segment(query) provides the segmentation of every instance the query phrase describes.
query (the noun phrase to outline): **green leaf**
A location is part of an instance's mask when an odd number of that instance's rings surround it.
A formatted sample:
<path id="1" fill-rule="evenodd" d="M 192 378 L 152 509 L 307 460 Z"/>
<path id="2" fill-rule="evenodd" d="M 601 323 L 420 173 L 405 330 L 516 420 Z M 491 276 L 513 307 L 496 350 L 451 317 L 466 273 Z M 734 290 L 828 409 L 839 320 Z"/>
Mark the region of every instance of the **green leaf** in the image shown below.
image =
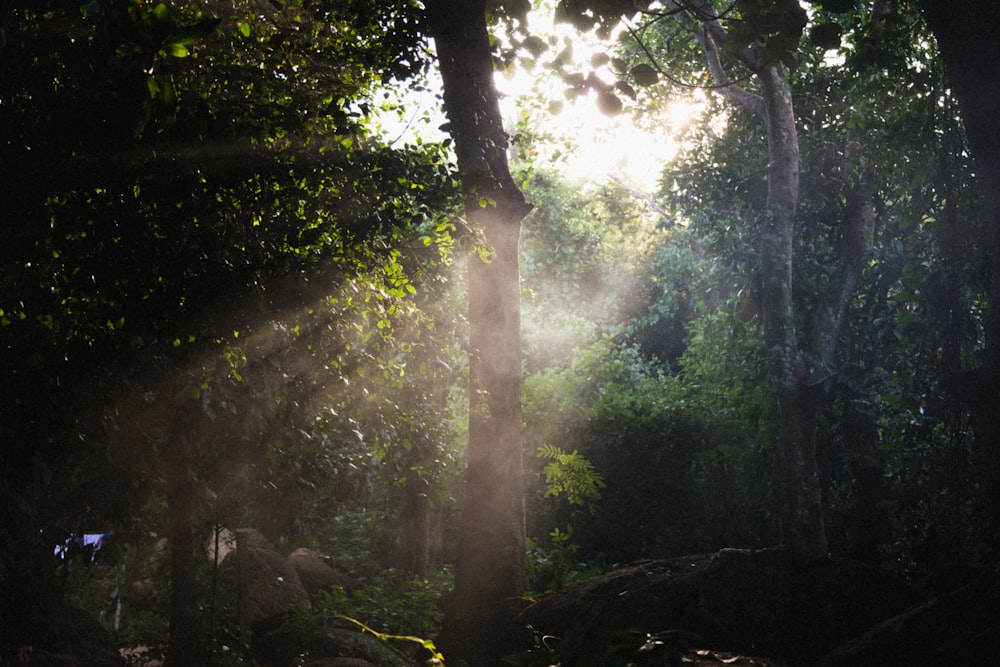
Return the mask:
<path id="1" fill-rule="evenodd" d="M 840 26 L 836 23 L 832 22 L 828 22 L 813 26 L 810 30 L 809 38 L 813 45 L 824 50 L 833 50 L 840 48 L 842 31 Z"/>
<path id="2" fill-rule="evenodd" d="M 522 47 L 532 55 L 537 57 L 548 49 L 548 45 L 544 40 L 537 36 L 531 35 L 522 42 Z"/>
<path id="3" fill-rule="evenodd" d="M 491 246 L 483 244 L 476 244 L 476 252 L 480 260 L 485 264 L 491 264 L 495 256 L 495 250 Z"/>
<path id="4" fill-rule="evenodd" d="M 169 55 L 178 58 L 184 58 L 190 55 L 190 52 L 186 46 L 181 43 L 175 42 L 166 45 L 166 50 Z"/>
<path id="5" fill-rule="evenodd" d="M 852 11 L 856 8 L 856 0 L 817 0 L 813 0 L 813 4 L 819 4 L 823 10 L 833 13 L 846 13 Z"/>
<path id="6" fill-rule="evenodd" d="M 623 104 L 619 98 L 614 94 L 610 92 L 600 92 L 597 97 L 597 105 L 601 112 L 609 116 L 620 114 L 623 108 Z"/>
<path id="7" fill-rule="evenodd" d="M 198 21 L 190 25 L 185 26 L 171 34 L 166 41 L 170 43 L 176 43 L 190 46 L 204 40 L 212 34 L 221 22 L 221 19 L 211 18 Z"/>
<path id="8" fill-rule="evenodd" d="M 240 34 L 247 38 L 250 37 L 251 31 L 249 24 L 245 22 L 240 22 L 238 26 Z"/>
<path id="9" fill-rule="evenodd" d="M 658 73 L 651 65 L 643 63 L 636 66 L 631 70 L 631 75 L 638 85 L 646 86 L 656 84 L 659 79 Z"/>
<path id="10" fill-rule="evenodd" d="M 591 58 L 590 61 L 591 66 L 595 67 L 599 67 L 610 62 L 610 55 L 606 52 L 602 51 L 594 54 Z"/>
<path id="11" fill-rule="evenodd" d="M 634 101 L 638 98 L 635 90 L 628 84 L 622 81 L 620 81 L 615 84 L 615 88 L 621 93 L 630 99 Z"/>
<path id="12" fill-rule="evenodd" d="M 163 3 L 159 3 L 161 4 L 156 5 L 152 11 L 152 14 L 154 18 L 161 22 L 169 22 L 170 19 L 169 14 L 169 8 Z"/>

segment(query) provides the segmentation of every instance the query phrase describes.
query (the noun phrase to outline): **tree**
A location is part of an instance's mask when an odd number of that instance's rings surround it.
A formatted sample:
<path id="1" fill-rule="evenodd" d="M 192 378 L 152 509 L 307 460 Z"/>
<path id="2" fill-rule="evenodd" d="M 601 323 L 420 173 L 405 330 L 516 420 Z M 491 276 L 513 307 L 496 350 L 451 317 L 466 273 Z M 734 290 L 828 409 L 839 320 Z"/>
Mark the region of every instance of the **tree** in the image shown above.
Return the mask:
<path id="1" fill-rule="evenodd" d="M 662 25 L 669 20 L 696 39 L 704 54 L 705 67 L 716 91 L 764 123 L 768 149 L 766 202 L 753 224 L 759 239 L 756 280 L 770 384 L 777 409 L 775 441 L 777 457 L 777 512 L 782 546 L 804 553 L 826 554 L 827 546 L 816 454 L 816 419 L 821 381 L 829 375 L 840 327 L 871 244 L 873 224 L 871 175 L 862 166 L 862 138 L 846 136 L 844 173 L 852 174 L 843 206 L 843 241 L 838 259 L 839 274 L 818 297 L 805 331 L 795 307 L 795 234 L 799 199 L 800 149 L 793 95 L 787 71 L 799 61 L 798 44 L 807 20 L 805 11 L 795 1 L 738 2 L 724 11 L 714 3 L 698 0 L 691 2 L 665 2 L 663 10 L 645 10 L 649 23 Z M 659 74 L 676 81 L 658 59 L 669 56 L 669 40 L 663 40 L 665 53 L 653 53 L 633 30 L 643 62 L 622 72 L 639 83 L 654 82 Z M 577 27 L 606 27 L 621 15 L 622 7 L 601 5 L 588 15 L 575 3 L 561 3 Z M 741 82 L 755 79 L 758 91 L 746 89 Z M 617 86 L 633 96 L 632 88 Z"/>
<path id="2" fill-rule="evenodd" d="M 470 341 L 468 462 L 465 501 L 456 567 L 455 589 L 447 607 L 440 643 L 448 658 L 482 666 L 496 661 L 500 655 L 488 636 L 504 609 L 505 600 L 520 595 L 523 589 L 525 538 L 521 416 L 521 362 L 518 245 L 521 220 L 531 210 L 511 175 L 506 155 L 507 143 L 493 80 L 493 56 L 488 29 L 486 0 L 436 1 L 427 4 L 428 31 L 434 39 L 442 79 L 444 107 L 455 146 L 467 221 L 475 232 L 482 235 L 482 243 L 469 258 L 468 275 Z"/>
<path id="3" fill-rule="evenodd" d="M 996 133 L 995 120 L 1000 109 L 1000 71 L 982 64 L 996 62 L 1000 54 L 1000 47 L 991 29 L 1000 19 L 1000 6 L 990 2 L 972 2 L 946 5 L 928 0 L 921 0 L 919 6 L 935 36 L 960 108 L 969 142 L 976 161 L 979 179 L 985 198 L 988 246 L 991 259 L 991 283 L 989 295 L 989 313 L 986 324 L 986 351 L 980 367 L 972 372 L 965 381 L 976 387 L 972 400 L 976 416 L 977 446 L 981 456 L 982 482 L 986 491 L 983 502 L 994 535 L 1000 525 L 1000 368 L 1000 134 Z"/>
<path id="4" fill-rule="evenodd" d="M 162 492 L 167 500 L 173 560 L 171 664 L 196 664 L 201 649 L 193 564 L 193 518 L 227 466 L 260 458 L 274 440 L 290 437 L 274 427 L 276 407 L 305 410 L 371 352 L 361 345 L 337 358 L 347 333 L 366 325 L 368 336 L 389 332 L 411 289 L 397 249 L 414 225 L 432 242 L 438 237 L 438 210 L 446 207 L 451 177 L 447 164 L 420 151 L 364 146 L 367 98 L 377 82 L 420 72 L 424 64 L 409 2 L 371 12 L 371 3 L 209 3 L 198 9 L 218 10 L 226 20 L 198 16 L 188 2 L 173 5 L 111 0 L 89 3 L 83 13 L 75 3 L 57 1 L 4 7 L 4 123 L 3 162 L 23 167 L 2 184 L 14 225 L 4 227 L 0 313 L 4 353 L 2 474 L 5 503 L 18 510 L 4 517 L 4 610 L 30 610 L 8 625 L 12 640 L 32 644 L 58 591 L 33 591 L 53 582 L 48 568 L 54 529 L 97 518 L 125 522 L 146 491 Z M 317 379 L 303 359 L 291 360 L 286 346 L 326 354 L 331 377 Z M 285 316 L 301 309 L 320 314 L 300 330 L 296 321 L 282 337 Z M 333 298 L 334 282 L 351 284 L 365 299 Z M 100 462 L 129 462 L 112 476 Z"/>

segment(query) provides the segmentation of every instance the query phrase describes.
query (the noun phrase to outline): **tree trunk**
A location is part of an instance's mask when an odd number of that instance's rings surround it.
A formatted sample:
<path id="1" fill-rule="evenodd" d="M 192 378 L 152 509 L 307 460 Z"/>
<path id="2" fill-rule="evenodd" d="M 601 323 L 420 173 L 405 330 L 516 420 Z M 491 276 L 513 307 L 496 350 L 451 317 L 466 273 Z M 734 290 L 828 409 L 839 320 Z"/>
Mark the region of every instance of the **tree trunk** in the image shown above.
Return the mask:
<path id="1" fill-rule="evenodd" d="M 781 66 L 764 63 L 756 47 L 728 54 L 750 69 L 761 86 L 757 94 L 728 80 L 720 45 L 726 43 L 726 33 L 712 2 L 697 0 L 682 3 L 670 0 L 664 4 L 689 28 L 702 45 L 713 81 L 721 94 L 765 121 L 769 150 L 767 207 L 762 218 L 759 262 L 762 323 L 770 383 L 777 410 L 776 436 L 778 514 L 781 544 L 785 548 L 808 554 L 826 554 L 828 549 L 817 460 L 817 419 L 822 397 L 820 385 L 831 373 L 831 364 L 839 331 L 871 247 L 874 219 L 871 201 L 873 189 L 870 175 L 864 169 L 858 182 L 849 184 L 839 264 L 826 294 L 817 295 L 819 304 L 811 319 L 809 336 L 796 332 L 793 294 L 794 228 L 799 192 L 799 147 L 791 89 Z M 851 141 L 844 151 L 850 162 L 860 160 L 861 146 Z M 855 173 L 853 162 L 844 173 Z"/>
<path id="2" fill-rule="evenodd" d="M 801 350 L 794 320 L 793 271 L 794 228 L 799 189 L 799 147 L 791 89 L 781 66 L 765 64 L 755 48 L 729 54 L 749 69 L 760 84 L 759 95 L 729 81 L 722 61 L 726 32 L 712 3 L 705 0 L 683 2 L 671 0 L 665 4 L 692 32 L 702 45 L 713 81 L 720 93 L 765 121 L 769 153 L 767 206 L 761 220 L 759 267 L 762 326 L 770 385 L 777 412 L 775 440 L 777 473 L 776 490 L 781 547 L 802 553 L 826 555 L 828 550 L 816 453 L 816 415 L 821 397 L 816 383 L 809 382 L 810 364 Z"/>
<path id="3" fill-rule="evenodd" d="M 405 543 L 405 568 L 407 572 L 422 578 L 427 576 L 433 565 L 433 553 L 434 545 L 432 539 L 432 503 L 429 495 L 430 484 L 416 469 L 411 469 L 406 472 L 405 504 L 403 512 Z"/>
<path id="4" fill-rule="evenodd" d="M 778 513 L 781 545 L 796 552 L 825 555 L 828 551 L 822 507 L 816 452 L 815 414 L 818 406 L 817 387 L 805 384 L 806 368 L 798 343 L 794 320 L 792 275 L 794 228 L 799 186 L 799 149 L 791 92 L 787 79 L 776 65 L 757 70 L 764 102 L 769 154 L 767 207 L 762 220 L 760 255 L 760 271 L 763 333 L 771 387 L 774 394 L 777 412 L 776 436 Z"/>
<path id="5" fill-rule="evenodd" d="M 992 0 L 976 2 L 946 3 L 935 0 L 920 0 L 921 9 L 937 40 L 951 85 L 959 105 L 985 197 L 988 247 L 991 259 L 991 278 L 988 315 L 986 322 L 986 352 L 983 367 L 977 375 L 980 379 L 979 396 L 974 404 L 977 453 L 983 491 L 983 504 L 986 527 L 984 535 L 993 535 L 995 549 L 1000 546 L 1000 493 L 1000 134 L 996 127 L 996 120 L 1000 115 L 1000 70 L 995 65 L 1000 59 L 1000 42 L 996 38 L 997 27 L 1000 23 L 1000 5 Z"/>
<path id="6" fill-rule="evenodd" d="M 510 599 L 519 596 L 523 589 L 525 542 L 521 421 L 521 362 L 518 245 L 521 221 L 530 209 L 510 174 L 506 153 L 507 143 L 493 80 L 493 63 L 487 28 L 484 0 L 437 1 L 428 4 L 428 17 L 437 50 L 444 91 L 444 103 L 456 149 L 468 223 L 486 244 L 470 254 L 468 272 L 470 341 L 469 420 L 466 491 L 455 574 L 455 589 L 445 606 L 444 625 L 438 641 L 449 662 L 463 660 L 478 667 L 496 663 L 502 655 L 499 639 L 490 635 Z"/>
<path id="7" fill-rule="evenodd" d="M 197 608 L 197 590 L 195 576 L 194 545 L 192 526 L 195 489 L 183 460 L 167 462 L 166 472 L 168 524 L 167 533 L 169 548 L 170 587 L 169 608 L 169 636 L 165 667 L 178 667 L 199 664 L 200 629 Z M 167 458 L 183 458 L 180 454 L 172 453 Z"/>

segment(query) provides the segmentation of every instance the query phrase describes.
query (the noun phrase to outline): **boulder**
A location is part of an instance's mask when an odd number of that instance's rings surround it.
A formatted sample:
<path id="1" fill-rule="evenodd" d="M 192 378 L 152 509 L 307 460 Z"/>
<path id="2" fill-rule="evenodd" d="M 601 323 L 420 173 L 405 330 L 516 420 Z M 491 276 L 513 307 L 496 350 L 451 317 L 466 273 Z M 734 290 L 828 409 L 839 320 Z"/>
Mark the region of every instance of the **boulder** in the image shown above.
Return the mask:
<path id="1" fill-rule="evenodd" d="M 311 599 L 315 601 L 324 593 L 336 586 L 340 586 L 349 591 L 357 587 L 357 583 L 348 575 L 334 568 L 315 551 L 307 548 L 298 548 L 288 556 L 288 561 L 298 574 L 302 584 Z"/>
<path id="2" fill-rule="evenodd" d="M 235 577 L 234 587 L 238 601 L 238 622 L 243 629 L 253 629 L 256 625 L 281 614 L 290 606 L 309 609 L 312 604 L 294 567 L 280 553 L 267 549 L 241 546 L 235 554 L 235 573 L 230 567 L 227 577 Z"/>
<path id="3" fill-rule="evenodd" d="M 250 548 L 274 551 L 275 547 L 264 535 L 257 530 L 252 528 L 240 528 L 232 531 L 235 536 L 235 541 L 238 548 Z"/>
<path id="4" fill-rule="evenodd" d="M 237 533 L 217 524 L 204 540 L 204 545 L 209 562 L 223 562 L 227 556 L 237 548 Z M 263 548 L 272 548 L 261 534 L 254 530 L 255 535 L 250 541 L 255 542 L 260 541 Z M 247 542 L 246 536 L 243 541 Z"/>

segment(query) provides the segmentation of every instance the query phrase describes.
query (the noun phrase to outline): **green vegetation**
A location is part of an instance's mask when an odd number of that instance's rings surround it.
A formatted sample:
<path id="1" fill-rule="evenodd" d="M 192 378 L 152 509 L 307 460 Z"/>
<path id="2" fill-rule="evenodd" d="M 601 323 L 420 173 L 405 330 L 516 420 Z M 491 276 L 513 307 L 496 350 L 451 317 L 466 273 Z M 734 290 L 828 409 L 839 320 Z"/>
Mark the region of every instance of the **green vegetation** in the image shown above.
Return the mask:
<path id="1" fill-rule="evenodd" d="M 63 641 L 50 612 L 67 601 L 97 617 L 118 643 L 250 664 L 251 641 L 202 542 L 216 526 L 257 528 L 282 554 L 304 546 L 329 556 L 358 586 L 332 589 L 289 621 L 300 632 L 359 624 L 382 639 L 415 643 L 442 662 L 436 640 L 460 574 L 463 509 L 482 496 L 465 474 L 501 397 L 518 409 L 503 441 L 523 444 L 525 535 L 516 520 L 499 524 L 527 546 L 513 555 L 527 595 L 551 592 L 638 559 L 773 546 L 787 538 L 789 405 L 802 422 L 798 440 L 812 445 L 827 550 L 922 581 L 955 564 L 995 563 L 998 549 L 992 494 L 1000 484 L 989 420 L 995 389 L 991 304 L 996 259 L 984 240 L 994 233 L 956 100 L 932 35 L 912 3 L 846 3 L 735 2 L 729 15 L 697 19 L 730 30 L 721 44 L 699 42 L 689 5 L 631 16 L 625 40 L 577 68 L 563 41 L 530 34 L 520 2 L 490 3 L 496 64 L 550 66 L 573 99 L 656 123 L 662 100 L 719 77 L 714 56 L 732 81 L 753 93 L 763 71 L 779 72 L 793 99 L 797 186 L 780 289 L 761 254 L 774 214 L 772 137 L 760 117 L 721 88 L 708 88 L 703 115 L 685 130 L 677 155 L 661 165 L 658 191 L 638 194 L 619 182 L 573 183 L 533 147 L 555 144 L 523 113 L 512 128 L 511 185 L 487 179 L 458 159 L 457 137 L 396 141 L 377 132 L 376 116 L 414 118 L 406 90 L 430 88 L 431 29 L 448 32 L 415 1 L 17 1 L 0 11 L 0 156 L 4 217 L 0 240 L 0 542 L 0 663 L 24 646 Z M 497 316 L 475 273 L 511 263 L 520 261 L 520 333 L 503 362 L 522 371 L 517 395 L 477 383 L 492 349 L 482 349 L 483 315 Z M 626 637 L 608 659 L 674 665 L 681 637 L 667 632 Z M 59 561 L 52 551 L 72 533 L 113 532 L 107 562 Z M 608 31 L 634 3 L 558 3 L 577 29 Z M 489 187 L 533 205 L 502 257 L 491 231 L 505 202 Z M 776 346 L 770 305 L 787 296 L 786 342 Z M 542 646 L 516 664 L 543 664 L 550 652 Z M 779 359 L 786 360 L 788 386 L 774 383 Z M 496 145 L 476 155 L 496 168 Z M 521 498 L 519 483 L 500 490 Z"/>

